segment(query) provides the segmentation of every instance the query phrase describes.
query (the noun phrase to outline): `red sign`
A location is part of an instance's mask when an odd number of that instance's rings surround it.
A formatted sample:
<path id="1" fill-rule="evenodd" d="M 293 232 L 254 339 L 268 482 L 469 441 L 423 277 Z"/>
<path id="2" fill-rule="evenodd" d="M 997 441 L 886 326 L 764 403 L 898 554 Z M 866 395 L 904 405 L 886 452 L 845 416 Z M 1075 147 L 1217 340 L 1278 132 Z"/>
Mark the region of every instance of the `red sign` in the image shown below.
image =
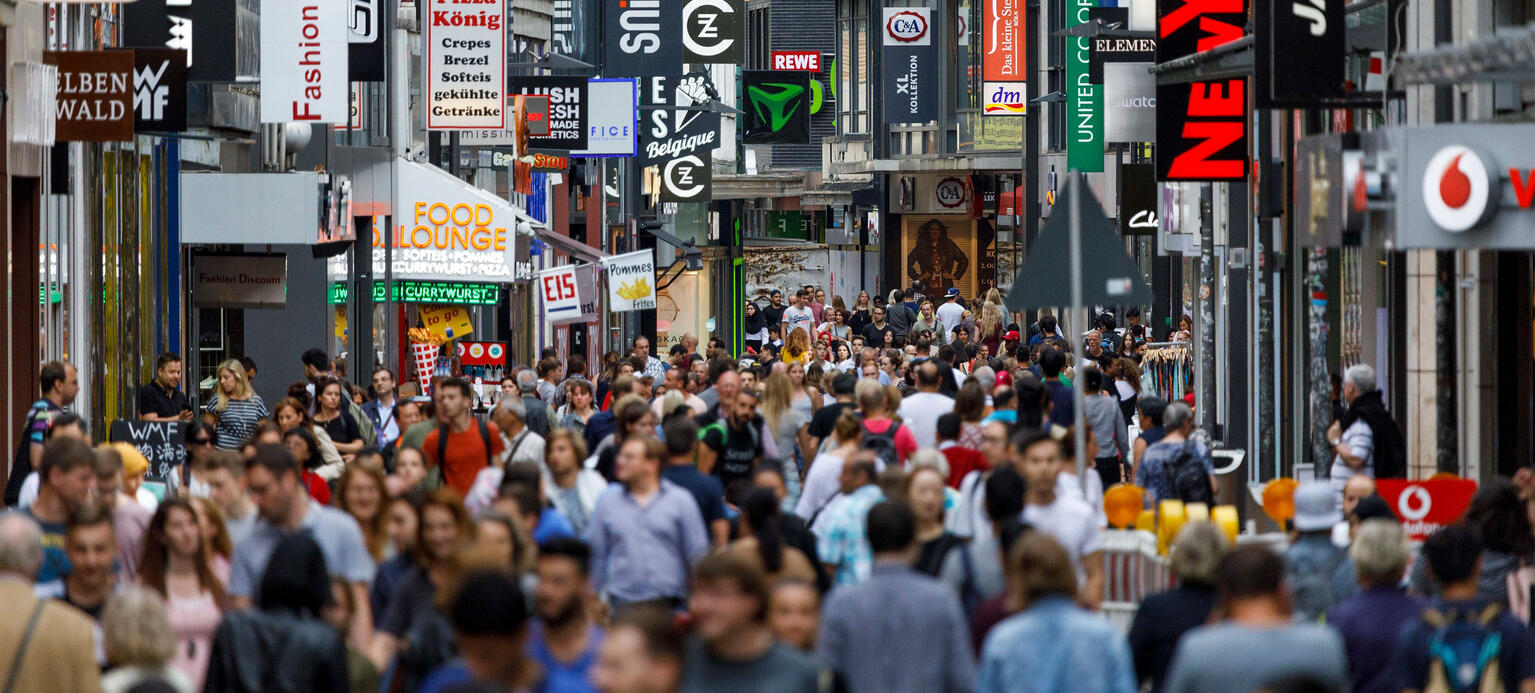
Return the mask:
<path id="1" fill-rule="evenodd" d="M 501 342 L 483 342 L 458 340 L 455 345 L 456 355 L 460 360 L 461 364 L 467 366 L 506 366 L 506 345 Z"/>
<path id="2" fill-rule="evenodd" d="M 1158 181 L 1228 181 L 1245 179 L 1247 172 L 1247 121 L 1246 77 L 1216 81 L 1157 85 L 1157 142 L 1156 161 Z"/>
<path id="3" fill-rule="evenodd" d="M 821 53 L 817 51 L 776 51 L 771 51 L 771 70 L 783 70 L 817 72 L 821 72 Z"/>
<path id="4" fill-rule="evenodd" d="M 1378 492 L 1402 522 L 1404 531 L 1410 539 L 1421 541 L 1441 528 L 1457 522 L 1468 506 L 1477 488 L 1476 482 L 1464 479 L 1450 479 L 1411 481 L 1400 479 L 1381 479 L 1376 481 Z"/>
<path id="5" fill-rule="evenodd" d="M 1026 71 L 1025 53 L 1027 42 L 1023 0 L 989 0 L 983 4 L 982 30 L 983 52 L 983 80 L 988 82 L 1009 81 L 1026 82 Z"/>

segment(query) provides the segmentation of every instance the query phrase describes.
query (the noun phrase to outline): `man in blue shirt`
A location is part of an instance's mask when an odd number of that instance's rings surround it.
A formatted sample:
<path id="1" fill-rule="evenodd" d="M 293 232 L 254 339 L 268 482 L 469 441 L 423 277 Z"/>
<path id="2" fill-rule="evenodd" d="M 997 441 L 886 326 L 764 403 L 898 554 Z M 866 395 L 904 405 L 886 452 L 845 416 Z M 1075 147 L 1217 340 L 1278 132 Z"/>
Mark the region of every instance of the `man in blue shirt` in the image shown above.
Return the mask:
<path id="1" fill-rule="evenodd" d="M 590 591 L 589 573 L 591 550 L 583 541 L 570 538 L 557 538 L 541 544 L 536 568 L 537 582 L 533 596 L 535 618 L 530 629 L 528 653 L 544 672 L 541 690 L 547 693 L 596 693 L 587 677 L 603 637 L 603 630 L 593 622 L 586 607 L 585 597 Z"/>
<path id="2" fill-rule="evenodd" d="M 1416 620 L 1426 605 L 1424 601 L 1408 594 L 1400 585 L 1411 558 L 1409 546 L 1401 526 L 1393 519 L 1377 518 L 1363 522 L 1349 550 L 1362 591 L 1332 608 L 1327 615 L 1327 623 L 1339 631 L 1344 639 L 1352 690 L 1358 693 L 1396 693 L 1398 689 L 1390 665 L 1403 624 Z"/>
<path id="3" fill-rule="evenodd" d="M 698 425 L 691 417 L 679 416 L 668 422 L 663 426 L 669 461 L 662 473 L 663 478 L 686 489 L 693 497 L 707 526 L 712 543 L 717 546 L 722 545 L 729 540 L 729 524 L 724 503 L 723 486 L 718 477 L 702 473 L 695 465 L 695 455 L 698 444 Z"/>
<path id="4" fill-rule="evenodd" d="M 586 532 L 593 556 L 591 573 L 595 590 L 606 593 L 614 609 L 636 602 L 655 601 L 678 607 L 686 597 L 690 565 L 708 551 L 709 544 L 701 515 L 692 496 L 683 488 L 659 477 L 666 455 L 665 446 L 653 436 L 638 435 L 629 437 L 620 447 L 615 460 L 615 475 L 623 488 L 605 493 L 596 504 Z"/>
<path id="5" fill-rule="evenodd" d="M 1072 387 L 1061 381 L 1061 374 L 1066 362 L 1065 356 L 1061 351 L 1051 348 L 1046 348 L 1041 355 L 1039 361 L 1044 383 L 1050 391 L 1052 405 L 1050 423 L 1064 427 L 1074 425 L 1074 395 Z"/>

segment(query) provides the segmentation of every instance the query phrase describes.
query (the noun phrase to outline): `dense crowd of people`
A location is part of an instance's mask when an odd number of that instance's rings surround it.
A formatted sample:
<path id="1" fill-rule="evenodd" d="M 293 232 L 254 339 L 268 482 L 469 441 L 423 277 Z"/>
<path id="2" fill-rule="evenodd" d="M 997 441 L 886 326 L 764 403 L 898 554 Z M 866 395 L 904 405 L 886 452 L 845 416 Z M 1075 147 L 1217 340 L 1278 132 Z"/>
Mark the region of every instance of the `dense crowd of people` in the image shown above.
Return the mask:
<path id="1" fill-rule="evenodd" d="M 1436 533 L 1415 552 L 1372 481 L 1390 466 L 1400 434 L 1383 414 L 1369 367 L 1348 369 L 1332 481 L 1300 484 L 1288 546 L 1238 544 L 1209 522 L 1188 522 L 1169 549 L 1173 584 L 1142 602 L 1126 634 L 1105 618 L 1105 489 L 1135 482 L 1147 500 L 1215 501 L 1210 437 L 1196 426 L 1190 403 L 1142 395 L 1137 359 L 1150 335 L 1135 309 L 1099 316 L 1082 341 L 1068 339 L 1048 311 L 1020 326 L 994 290 L 977 301 L 900 291 L 851 303 L 811 287 L 747 304 L 745 354 L 688 336 L 659 356 L 644 335 L 597 366 L 547 350 L 534 365 L 510 369 L 486 417 L 475 414 L 483 399 L 462 376 L 435 378 L 429 397 L 400 397 L 391 370 L 376 368 L 365 391 L 344 382 L 323 350 L 303 353 L 304 376 L 269 408 L 253 390 L 254 362 L 220 363 L 213 397 L 198 409 L 180 391 L 181 361 L 165 354 L 137 398 L 142 418 L 178 422 L 186 462 L 149 483 L 147 459 L 131 444 L 102 444 L 68 408 L 79 390 L 69 363 L 47 363 L 8 483 L 0 534 L 0 659 L 6 691 L 603 691 L 924 692 L 1535 691 L 1535 646 L 1527 627 L 1535 568 L 1535 475 L 1483 484 L 1463 522 Z M 1083 389 L 1087 474 L 1078 477 L 1073 388 Z"/>

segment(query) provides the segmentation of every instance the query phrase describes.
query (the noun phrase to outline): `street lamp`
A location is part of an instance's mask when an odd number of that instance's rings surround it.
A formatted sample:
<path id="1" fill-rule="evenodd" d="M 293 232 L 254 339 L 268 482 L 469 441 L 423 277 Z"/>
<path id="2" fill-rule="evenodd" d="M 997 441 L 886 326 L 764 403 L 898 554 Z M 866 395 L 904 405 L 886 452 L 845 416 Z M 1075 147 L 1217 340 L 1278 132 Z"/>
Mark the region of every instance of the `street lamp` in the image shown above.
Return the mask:
<path id="1" fill-rule="evenodd" d="M 695 242 L 691 239 L 685 241 L 662 229 L 665 223 L 656 219 L 643 219 L 638 222 L 637 231 L 648 233 L 663 241 L 682 250 L 683 254 L 660 272 L 657 283 L 657 291 L 662 290 L 668 287 L 685 272 L 697 272 L 703 269 L 703 251 L 695 246 Z M 659 279 L 675 269 L 680 265 L 684 266 L 682 270 L 663 282 Z"/>

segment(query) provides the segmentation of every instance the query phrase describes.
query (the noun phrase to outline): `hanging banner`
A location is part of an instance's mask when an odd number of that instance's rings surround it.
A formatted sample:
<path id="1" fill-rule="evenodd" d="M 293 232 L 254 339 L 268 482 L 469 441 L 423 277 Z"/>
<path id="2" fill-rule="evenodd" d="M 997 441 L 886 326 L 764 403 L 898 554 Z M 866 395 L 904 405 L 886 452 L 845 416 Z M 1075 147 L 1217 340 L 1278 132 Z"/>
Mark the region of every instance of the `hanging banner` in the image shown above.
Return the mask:
<path id="1" fill-rule="evenodd" d="M 515 76 L 508 79 L 508 90 L 511 95 L 548 96 L 547 134 L 529 137 L 528 146 L 534 148 L 570 151 L 587 148 L 588 79 L 584 77 L 546 76 Z"/>
<path id="2" fill-rule="evenodd" d="M 600 262 L 607 274 L 609 312 L 623 312 L 652 309 L 657 305 L 654 283 L 656 274 L 653 248 L 603 259 Z"/>
<path id="3" fill-rule="evenodd" d="M 744 142 L 750 144 L 776 143 L 807 144 L 810 140 L 810 122 L 811 96 L 809 72 L 743 71 L 742 88 L 745 99 Z"/>
<path id="4" fill-rule="evenodd" d="M 606 76 L 643 77 L 680 74 L 684 60 L 682 34 L 682 0 L 599 0 L 604 21 L 602 40 Z"/>
<path id="5" fill-rule="evenodd" d="M 142 49 L 134 49 L 133 83 L 134 131 L 139 132 L 181 132 L 187 129 L 187 84 L 185 51 L 171 49 Z"/>
<path id="6" fill-rule="evenodd" d="M 260 68 L 261 76 L 260 123 L 308 122 L 327 123 L 346 122 L 348 117 L 347 46 L 348 35 L 347 4 L 340 2 L 317 3 L 312 0 L 262 0 L 260 23 Z"/>
<path id="7" fill-rule="evenodd" d="M 1340 97 L 1345 93 L 1345 37 L 1344 0 L 1256 0 L 1254 94 L 1257 107 L 1317 107 L 1328 99 Z"/>
<path id="8" fill-rule="evenodd" d="M 1023 0 L 982 0 L 983 115 L 1026 115 L 1026 57 L 1027 35 Z"/>
<path id="9" fill-rule="evenodd" d="M 1245 179 L 1247 174 L 1247 121 L 1246 78 L 1235 78 L 1221 81 L 1160 85 L 1156 87 L 1156 161 L 1158 181 L 1228 181 Z"/>
<path id="10" fill-rule="evenodd" d="M 506 0 L 435 0 L 427 13 L 425 69 L 427 73 L 425 90 L 427 130 L 457 130 L 481 128 L 506 128 L 506 81 L 507 32 L 503 23 L 507 15 Z"/>
<path id="11" fill-rule="evenodd" d="M 384 80 L 385 49 L 383 9 L 385 5 L 384 0 L 348 0 L 348 79 L 353 82 L 380 82 Z"/>
<path id="12" fill-rule="evenodd" d="M 194 81 L 233 82 L 237 77 L 237 18 L 240 14 L 235 0 L 138 0 L 131 3 L 121 4 L 123 45 L 132 48 L 168 48 L 184 51 L 187 79 Z"/>
<path id="13" fill-rule="evenodd" d="M 1091 83 L 1089 71 L 1090 45 L 1087 36 L 1066 36 L 1067 168 L 1083 172 L 1100 172 L 1104 170 L 1104 156 L 1101 91 L 1100 87 Z M 1065 26 L 1069 28 L 1088 22 L 1092 9 L 1097 7 L 1096 0 L 1066 0 L 1067 10 Z"/>
<path id="14" fill-rule="evenodd" d="M 641 120 L 640 126 L 643 139 L 643 147 L 638 156 L 641 166 L 658 165 L 689 154 L 701 154 L 712 151 L 719 146 L 721 115 L 701 110 L 685 110 L 710 102 L 707 94 L 715 88 L 706 74 L 700 71 L 680 77 L 653 77 L 640 80 L 643 86 Z"/>
<path id="15" fill-rule="evenodd" d="M 581 298 L 574 265 L 563 265 L 543 270 L 539 273 L 536 284 L 542 301 L 544 319 L 553 324 L 562 324 L 581 321 Z"/>
<path id="16" fill-rule="evenodd" d="M 1116 63 L 1105 64 L 1103 85 L 1104 101 L 1104 141 L 1113 143 L 1153 142 L 1156 138 L 1156 78 L 1149 71 L 1150 63 Z"/>
<path id="17" fill-rule="evenodd" d="M 133 139 L 134 117 L 133 103 L 134 99 L 133 84 L 134 53 L 126 50 L 102 51 L 44 51 L 43 62 L 58 67 L 55 130 L 55 141 L 125 141 Z"/>
<path id="18" fill-rule="evenodd" d="M 587 142 L 584 148 L 571 151 L 570 156 L 589 158 L 635 156 L 638 145 L 638 131 L 635 119 L 638 103 L 638 92 L 634 79 L 593 79 L 588 82 L 586 117 L 587 121 Z"/>
<path id="19" fill-rule="evenodd" d="M 882 45 L 884 119 L 888 123 L 924 123 L 937 119 L 937 54 L 933 47 L 930 26 L 931 9 L 923 7 L 883 8 Z"/>
<path id="20" fill-rule="evenodd" d="M 1156 63 L 1163 63 L 1201 51 L 1206 51 L 1242 37 L 1247 20 L 1248 10 L 1247 0 L 1228 0 L 1218 3 L 1210 3 L 1197 0 L 1156 0 L 1157 26 Z"/>
<path id="21" fill-rule="evenodd" d="M 1157 211 L 1159 186 L 1156 181 L 1154 165 L 1147 163 L 1121 165 L 1119 175 L 1119 205 L 1118 224 L 1121 235 L 1155 235 L 1158 227 Z"/>
<path id="22" fill-rule="evenodd" d="M 712 199 L 712 172 L 710 159 L 696 154 L 689 154 L 667 162 L 661 166 L 661 179 L 660 202 L 706 202 Z"/>
<path id="23" fill-rule="evenodd" d="M 745 47 L 745 19 L 746 9 L 744 0 L 683 0 L 682 12 L 684 59 L 689 64 L 740 64 L 744 61 Z"/>

